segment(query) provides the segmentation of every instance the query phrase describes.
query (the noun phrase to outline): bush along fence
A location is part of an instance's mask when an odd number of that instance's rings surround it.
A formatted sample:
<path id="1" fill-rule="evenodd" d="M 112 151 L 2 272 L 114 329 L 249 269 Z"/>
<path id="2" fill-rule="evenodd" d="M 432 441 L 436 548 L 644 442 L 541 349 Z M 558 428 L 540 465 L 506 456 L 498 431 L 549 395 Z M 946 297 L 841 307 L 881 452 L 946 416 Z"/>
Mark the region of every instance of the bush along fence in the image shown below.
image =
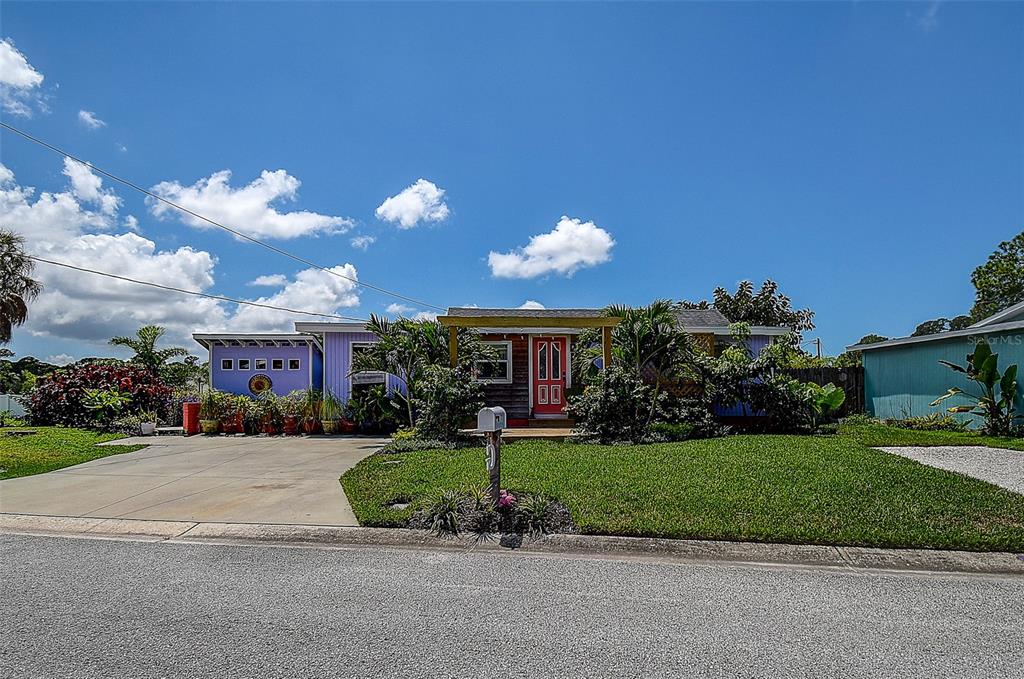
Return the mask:
<path id="1" fill-rule="evenodd" d="M 843 389 L 846 395 L 846 400 L 837 415 L 841 417 L 865 412 L 864 371 L 862 366 L 844 367 L 782 368 L 782 372 L 802 382 L 812 382 L 822 385 L 832 383 Z"/>

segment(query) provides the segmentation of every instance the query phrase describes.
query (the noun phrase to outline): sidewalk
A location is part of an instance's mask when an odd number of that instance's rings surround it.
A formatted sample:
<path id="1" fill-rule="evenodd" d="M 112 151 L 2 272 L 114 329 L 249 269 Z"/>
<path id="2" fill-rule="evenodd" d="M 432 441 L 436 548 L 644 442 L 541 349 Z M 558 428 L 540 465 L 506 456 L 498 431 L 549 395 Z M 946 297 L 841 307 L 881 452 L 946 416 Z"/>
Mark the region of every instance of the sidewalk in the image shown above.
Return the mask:
<path id="1" fill-rule="evenodd" d="M 443 539 L 421 530 L 353 527 L 243 523 L 216 523 L 65 517 L 13 514 L 0 514 L 0 534 L 26 534 L 84 538 L 126 539 L 176 543 L 219 543 L 336 548 L 376 546 L 381 547 L 451 551 L 504 552 L 513 549 L 519 553 L 575 556 L 581 558 L 634 560 L 689 563 L 727 563 L 800 566 L 849 570 L 874 570 L 1024 575 L 1024 554 L 906 549 L 887 549 L 713 541 L 681 540 L 557 534 L 512 545 L 496 539 L 476 544 L 469 538 Z"/>

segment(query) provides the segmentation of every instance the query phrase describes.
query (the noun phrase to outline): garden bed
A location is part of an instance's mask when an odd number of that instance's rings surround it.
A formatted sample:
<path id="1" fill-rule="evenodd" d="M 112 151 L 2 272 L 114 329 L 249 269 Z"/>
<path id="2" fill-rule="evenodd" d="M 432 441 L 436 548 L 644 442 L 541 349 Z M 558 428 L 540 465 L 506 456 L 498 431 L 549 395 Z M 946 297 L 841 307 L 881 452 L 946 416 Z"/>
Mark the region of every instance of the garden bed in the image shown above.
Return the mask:
<path id="1" fill-rule="evenodd" d="M 608 446 L 536 441 L 512 443 L 502 449 L 503 486 L 515 491 L 546 494 L 566 505 L 579 532 L 594 534 L 867 546 L 1024 551 L 1024 497 L 978 481 L 869 448 L 848 436 L 735 436 L 715 439 L 639 446 Z M 342 477 L 343 487 L 361 524 L 373 526 L 405 526 L 416 512 L 425 508 L 445 489 L 459 489 L 486 483 L 481 449 L 422 451 L 368 457 Z M 399 497 L 408 505 L 400 510 L 389 506 Z"/>
<path id="2" fill-rule="evenodd" d="M 12 429 L 0 429 L 0 479 L 14 478 L 47 472 L 112 455 L 136 451 L 144 447 L 140 445 L 100 446 L 96 444 L 123 438 L 122 434 L 99 433 L 88 430 L 60 427 L 30 427 L 35 433 L 22 436 L 6 436 Z"/>

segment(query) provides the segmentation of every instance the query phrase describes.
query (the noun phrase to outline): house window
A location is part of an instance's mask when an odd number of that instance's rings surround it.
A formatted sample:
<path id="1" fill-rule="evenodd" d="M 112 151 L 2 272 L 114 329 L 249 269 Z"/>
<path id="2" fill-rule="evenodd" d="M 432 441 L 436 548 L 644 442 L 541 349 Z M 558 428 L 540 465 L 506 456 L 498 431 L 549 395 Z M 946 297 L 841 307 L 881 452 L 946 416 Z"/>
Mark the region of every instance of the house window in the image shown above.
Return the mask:
<path id="1" fill-rule="evenodd" d="M 238 359 L 238 371 L 249 371 L 251 368 L 251 359 Z"/>
<path id="2" fill-rule="evenodd" d="M 271 369 L 275 371 L 279 371 L 284 369 L 284 359 L 271 359 Z"/>
<path id="3" fill-rule="evenodd" d="M 350 378 L 353 385 L 372 384 L 381 384 L 385 383 L 386 377 L 385 373 L 376 371 L 363 371 L 365 372 L 352 373 Z M 372 347 L 374 343 L 368 342 L 351 342 L 351 357 L 353 362 L 349 365 L 354 365 L 354 360 L 356 356 Z"/>
<path id="4" fill-rule="evenodd" d="M 507 384 L 512 382 L 511 341 L 500 341 L 498 342 L 483 342 L 495 352 L 495 358 L 476 361 L 474 365 L 474 376 L 479 381 L 489 383 L 503 383 Z"/>
<path id="5" fill-rule="evenodd" d="M 300 359 L 294 358 L 288 360 L 288 371 L 295 371 L 300 370 L 301 364 Z"/>
<path id="6" fill-rule="evenodd" d="M 255 370 L 260 371 L 267 371 L 267 359 L 255 359 Z"/>
<path id="7" fill-rule="evenodd" d="M 226 371 L 230 371 L 234 369 L 234 363 L 233 359 L 221 359 L 221 370 Z"/>

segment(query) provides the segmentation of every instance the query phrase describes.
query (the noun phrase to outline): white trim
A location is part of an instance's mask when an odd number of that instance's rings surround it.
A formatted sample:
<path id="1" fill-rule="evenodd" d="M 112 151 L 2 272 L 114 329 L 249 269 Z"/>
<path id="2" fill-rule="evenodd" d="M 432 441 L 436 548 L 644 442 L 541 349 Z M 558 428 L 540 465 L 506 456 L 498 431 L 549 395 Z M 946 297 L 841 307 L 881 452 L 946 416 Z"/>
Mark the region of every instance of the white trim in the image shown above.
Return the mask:
<path id="1" fill-rule="evenodd" d="M 255 371 L 262 371 L 266 372 L 268 368 L 269 363 L 267 358 L 254 358 L 253 369 Z M 261 369 L 256 362 L 263 361 L 263 366 Z"/>
<path id="2" fill-rule="evenodd" d="M 288 358 L 286 365 L 286 371 L 301 371 L 301 359 L 297 358 Z M 298 366 L 294 368 L 291 367 L 292 361 L 298 361 Z"/>
<path id="3" fill-rule="evenodd" d="M 251 358 L 237 358 L 236 361 L 237 371 L 245 371 L 250 372 L 253 370 Z M 249 363 L 249 367 L 244 369 L 241 365 L 241 361 L 245 361 Z"/>
<path id="4" fill-rule="evenodd" d="M 270 366 L 271 366 L 269 371 L 285 371 L 285 365 L 284 360 L 286 359 L 280 358 L 271 358 Z M 281 368 L 274 368 L 273 366 L 276 361 L 281 361 Z"/>
<path id="5" fill-rule="evenodd" d="M 221 372 L 234 371 L 235 359 L 231 358 L 219 358 L 221 364 L 220 369 Z M 231 363 L 231 367 L 225 368 L 224 364 L 225 360 Z"/>
<path id="6" fill-rule="evenodd" d="M 534 336 L 532 334 L 528 336 L 528 391 L 528 417 L 533 417 L 533 409 L 534 405 L 533 392 L 533 340 Z"/>
<path id="7" fill-rule="evenodd" d="M 308 386 L 309 390 L 314 388 L 313 373 L 313 357 L 312 346 L 308 346 L 307 364 L 308 370 L 307 372 Z"/>
<path id="8" fill-rule="evenodd" d="M 481 344 L 494 345 L 504 345 L 507 349 L 506 370 L 506 378 L 478 378 L 474 377 L 474 381 L 484 384 L 513 384 L 513 363 L 512 340 L 481 340 Z M 477 363 L 489 361 L 478 360 L 474 362 L 474 370 Z"/>
<path id="9" fill-rule="evenodd" d="M 1024 300 L 990 316 L 970 326 L 969 329 L 982 327 L 997 324 L 1004 319 L 1011 318 L 1019 313 L 1024 313 Z"/>
<path id="10" fill-rule="evenodd" d="M 280 346 L 280 342 L 287 342 L 289 346 L 294 346 L 296 342 L 300 345 L 313 344 L 322 351 L 322 346 L 318 338 L 312 335 L 294 334 L 248 334 L 244 333 L 226 334 L 193 333 L 192 338 L 199 344 L 207 348 L 220 344 L 224 346 L 232 346 L 232 342 L 237 342 L 239 346 L 245 347 L 250 346 Z"/>
<path id="11" fill-rule="evenodd" d="M 1024 321 L 1017 321 L 1007 323 L 997 324 L 976 328 L 972 326 L 963 330 L 949 331 L 916 337 L 899 338 L 876 343 L 860 345 L 861 344 L 847 346 L 847 351 L 868 351 L 885 348 L 961 337 L 966 337 L 978 335 L 984 335 L 1006 331 L 1024 330 Z"/>

